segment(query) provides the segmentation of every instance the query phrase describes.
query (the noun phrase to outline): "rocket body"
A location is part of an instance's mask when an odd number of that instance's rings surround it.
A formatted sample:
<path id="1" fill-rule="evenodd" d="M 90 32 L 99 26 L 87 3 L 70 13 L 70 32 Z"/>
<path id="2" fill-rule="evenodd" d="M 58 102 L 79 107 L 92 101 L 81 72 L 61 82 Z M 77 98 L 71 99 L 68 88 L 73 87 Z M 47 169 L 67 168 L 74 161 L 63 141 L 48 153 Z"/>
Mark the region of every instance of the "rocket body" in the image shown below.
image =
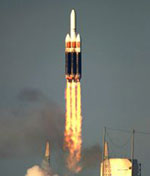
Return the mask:
<path id="1" fill-rule="evenodd" d="M 73 81 L 77 82 L 80 81 L 82 72 L 81 63 L 81 42 L 80 35 L 78 34 L 76 34 L 76 15 L 75 10 L 73 10 L 71 11 L 70 20 L 70 34 L 68 34 L 66 35 L 65 44 L 65 73 L 67 81 L 71 82 Z"/>

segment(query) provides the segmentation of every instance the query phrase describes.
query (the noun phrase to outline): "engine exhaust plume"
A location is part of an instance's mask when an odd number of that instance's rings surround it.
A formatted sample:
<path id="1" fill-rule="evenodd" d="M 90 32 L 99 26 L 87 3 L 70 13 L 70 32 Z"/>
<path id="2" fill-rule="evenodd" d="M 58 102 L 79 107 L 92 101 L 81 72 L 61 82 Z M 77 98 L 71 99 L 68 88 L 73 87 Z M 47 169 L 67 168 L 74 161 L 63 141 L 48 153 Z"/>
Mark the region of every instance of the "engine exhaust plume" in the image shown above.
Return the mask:
<path id="1" fill-rule="evenodd" d="M 71 82 L 67 81 L 66 90 L 66 119 L 64 137 L 65 135 L 64 144 L 64 149 L 67 149 L 69 154 L 66 160 L 66 162 L 68 169 L 76 173 L 77 173 L 81 170 L 81 166 L 79 166 L 79 164 L 81 157 L 81 148 L 82 144 L 81 131 L 82 124 L 81 109 L 81 87 L 80 82 Z"/>

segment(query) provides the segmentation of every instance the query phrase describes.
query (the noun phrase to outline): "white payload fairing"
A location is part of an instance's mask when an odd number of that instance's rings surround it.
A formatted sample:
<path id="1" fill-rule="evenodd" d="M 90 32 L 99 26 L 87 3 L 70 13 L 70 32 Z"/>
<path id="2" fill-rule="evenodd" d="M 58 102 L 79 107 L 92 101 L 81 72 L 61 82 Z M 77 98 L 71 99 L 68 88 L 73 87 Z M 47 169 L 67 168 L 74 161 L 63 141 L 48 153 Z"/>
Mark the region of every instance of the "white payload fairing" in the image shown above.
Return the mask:
<path id="1" fill-rule="evenodd" d="M 70 34 L 68 34 L 66 35 L 65 44 L 65 73 L 67 81 L 71 82 L 73 81 L 77 82 L 80 81 L 81 77 L 81 70 L 82 72 L 81 63 L 81 42 L 80 35 L 76 33 L 76 13 L 74 9 L 71 11 L 70 18 Z"/>

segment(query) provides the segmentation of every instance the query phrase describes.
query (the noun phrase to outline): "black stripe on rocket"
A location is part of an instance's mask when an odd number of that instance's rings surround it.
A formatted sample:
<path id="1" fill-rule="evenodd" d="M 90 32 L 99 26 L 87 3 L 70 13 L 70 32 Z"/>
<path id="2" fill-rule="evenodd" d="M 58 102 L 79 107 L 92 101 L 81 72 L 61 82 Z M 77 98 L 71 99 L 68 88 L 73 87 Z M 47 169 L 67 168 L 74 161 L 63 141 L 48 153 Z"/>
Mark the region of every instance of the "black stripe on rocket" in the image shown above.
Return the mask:
<path id="1" fill-rule="evenodd" d="M 65 73 L 67 77 L 68 80 L 72 81 L 72 80 L 76 81 L 80 81 L 82 72 L 82 68 L 80 67 L 82 67 L 81 58 L 81 52 L 66 52 L 65 55 L 66 55 L 65 58 L 66 59 L 65 62 Z"/>

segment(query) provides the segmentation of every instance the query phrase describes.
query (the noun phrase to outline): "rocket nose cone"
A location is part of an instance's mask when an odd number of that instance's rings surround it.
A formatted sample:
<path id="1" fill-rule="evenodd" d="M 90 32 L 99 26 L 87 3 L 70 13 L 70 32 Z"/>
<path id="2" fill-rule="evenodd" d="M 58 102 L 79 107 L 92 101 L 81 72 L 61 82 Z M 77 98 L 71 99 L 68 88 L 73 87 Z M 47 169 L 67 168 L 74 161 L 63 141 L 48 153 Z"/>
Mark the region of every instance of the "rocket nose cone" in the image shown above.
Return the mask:
<path id="1" fill-rule="evenodd" d="M 72 9 L 71 11 L 71 15 L 75 15 L 75 9 Z"/>
<path id="2" fill-rule="evenodd" d="M 76 40 L 78 42 L 80 42 L 81 41 L 80 34 L 78 34 Z"/>
<path id="3" fill-rule="evenodd" d="M 76 34 L 76 16 L 75 11 L 73 8 L 70 15 L 70 30 L 71 38 L 75 38 Z"/>
<path id="4" fill-rule="evenodd" d="M 74 23 L 75 25 L 76 14 L 74 9 L 72 9 L 70 16 L 71 23 Z"/>
<path id="5" fill-rule="evenodd" d="M 69 34 L 67 34 L 65 40 L 65 42 L 69 42 L 70 41 L 70 37 Z"/>

